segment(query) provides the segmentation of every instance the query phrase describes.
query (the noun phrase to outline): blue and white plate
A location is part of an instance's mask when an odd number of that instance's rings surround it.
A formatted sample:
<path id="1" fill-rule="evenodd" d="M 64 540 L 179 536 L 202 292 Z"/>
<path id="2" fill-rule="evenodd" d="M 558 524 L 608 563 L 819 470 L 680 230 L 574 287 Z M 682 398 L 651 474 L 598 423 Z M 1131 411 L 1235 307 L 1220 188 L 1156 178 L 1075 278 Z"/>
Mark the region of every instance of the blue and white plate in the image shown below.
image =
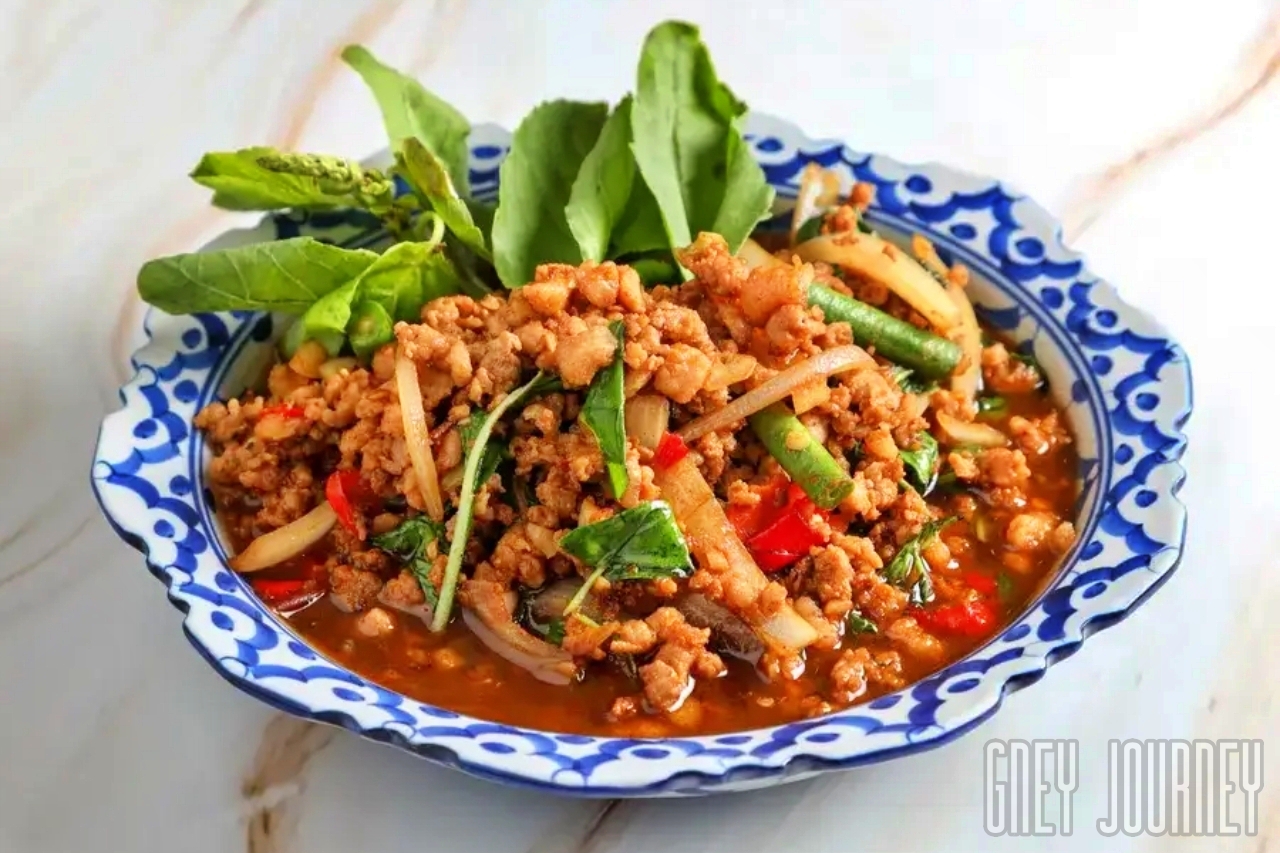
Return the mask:
<path id="1" fill-rule="evenodd" d="M 837 142 L 810 140 L 789 124 L 755 115 L 749 125 L 752 148 L 782 199 L 794 195 L 803 165 L 813 161 L 836 171 L 845 183 L 867 181 L 877 188 L 869 218 L 893 240 L 920 232 L 975 273 L 970 291 L 986 321 L 1011 335 L 1046 368 L 1056 400 L 1067 411 L 1081 458 L 1078 542 L 1045 592 L 1002 634 L 972 654 L 906 689 L 827 717 L 727 735 L 649 740 L 554 734 L 498 724 L 433 707 L 392 692 L 324 658 L 264 607 L 226 563 L 227 550 L 204 494 L 207 449 L 191 418 L 208 401 L 237 394 L 271 356 L 271 343 L 283 327 L 269 316 L 247 313 L 171 317 L 152 310 L 145 321 L 150 342 L 132 357 L 136 375 L 121 391 L 122 407 L 102 424 L 91 479 L 104 512 L 123 539 L 144 553 L 149 570 L 166 585 L 170 600 L 185 613 L 184 630 L 195 647 L 229 681 L 280 710 L 345 728 L 484 778 L 568 794 L 587 796 L 662 796 L 751 789 L 933 748 L 962 735 L 996 712 L 1007 692 L 1037 681 L 1052 663 L 1073 653 L 1088 635 L 1125 617 L 1169 578 L 1181 557 L 1186 512 L 1176 496 L 1183 482 L 1184 425 L 1191 411 L 1191 377 L 1185 353 L 1157 323 L 1125 304 L 1063 244 L 1058 224 L 1041 208 L 998 182 L 935 165 L 907 166 L 884 156 L 859 153 Z M 384 236 L 356 216 L 269 217 L 255 230 L 226 233 L 215 246 L 316 232 L 346 245 L 372 245 Z M 471 177 L 477 195 L 493 195 L 509 135 L 488 125 L 473 131 Z"/>

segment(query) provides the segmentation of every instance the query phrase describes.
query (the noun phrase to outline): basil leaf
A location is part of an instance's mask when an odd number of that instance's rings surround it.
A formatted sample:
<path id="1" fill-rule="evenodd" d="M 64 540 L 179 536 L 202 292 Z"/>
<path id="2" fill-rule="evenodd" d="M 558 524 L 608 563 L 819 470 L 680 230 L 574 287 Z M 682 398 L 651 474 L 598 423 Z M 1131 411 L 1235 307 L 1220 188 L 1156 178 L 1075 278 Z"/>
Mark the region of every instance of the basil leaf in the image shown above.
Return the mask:
<path id="1" fill-rule="evenodd" d="M 487 260 L 492 259 L 484 235 L 474 222 L 469 207 L 459 195 L 450 177 L 445 163 L 416 138 L 410 138 L 403 141 L 397 155 L 398 166 L 425 206 L 429 206 L 443 220 L 446 227 L 475 254 Z"/>
<path id="2" fill-rule="evenodd" d="M 437 607 L 439 600 L 439 594 L 430 579 L 431 564 L 423 559 L 413 559 L 408 566 L 418 582 L 423 594 L 426 605 L 433 611 Z"/>
<path id="3" fill-rule="evenodd" d="M 470 124 L 463 115 L 448 103 L 431 93 L 416 80 L 383 64 L 364 47 L 353 45 L 342 51 L 342 59 L 363 78 L 378 103 L 393 149 L 398 149 L 402 140 L 414 137 L 446 164 L 453 185 L 459 194 L 469 194 L 467 138 L 470 132 Z"/>
<path id="4" fill-rule="evenodd" d="M 444 526 L 425 516 L 415 516 L 404 520 L 395 528 L 383 534 L 372 536 L 371 541 L 375 546 L 404 561 L 417 580 L 428 606 L 434 609 L 438 602 L 438 594 L 429 577 L 431 565 L 425 558 L 427 547 L 432 541 L 444 541 Z"/>
<path id="5" fill-rule="evenodd" d="M 461 281 L 452 263 L 431 244 L 420 242 L 403 242 L 391 246 L 359 277 L 360 297 L 378 302 L 395 321 L 418 321 L 422 305 L 434 299 L 461 292 Z"/>
<path id="6" fill-rule="evenodd" d="M 1003 397 L 996 395 L 989 396 L 981 396 L 977 398 L 976 402 L 979 415 L 988 415 L 997 417 L 1005 413 L 1008 407 L 1007 400 Z"/>
<path id="7" fill-rule="evenodd" d="M 632 267 L 645 286 L 680 283 L 681 278 L 680 267 L 670 255 L 665 251 L 662 256 L 654 257 L 642 256 L 624 260 L 626 264 Z"/>
<path id="8" fill-rule="evenodd" d="M 253 147 L 236 151 L 206 153 L 189 175 L 192 179 L 215 192 L 213 203 L 219 207 L 231 210 L 274 210 L 288 208 L 322 209 L 352 206 L 371 207 L 373 198 L 380 198 L 387 204 L 391 202 L 392 184 L 376 170 L 366 170 L 351 161 L 311 155 L 285 155 L 270 147 Z M 274 163 L 277 167 L 304 160 L 311 166 L 298 173 L 279 168 L 269 168 L 263 163 Z"/>
<path id="9" fill-rule="evenodd" d="M 584 260 L 601 261 L 607 256 L 611 235 L 629 200 L 635 173 L 635 161 L 629 145 L 631 97 L 627 96 L 618 104 L 605 122 L 594 145 L 584 160 L 573 183 L 565 213 L 569 229 L 576 240 Z"/>
<path id="10" fill-rule="evenodd" d="M 323 345 L 330 356 L 336 356 L 340 351 L 345 338 L 348 325 L 351 321 L 353 305 L 359 296 L 359 281 L 356 279 L 322 297 L 303 313 L 301 320 L 302 332 L 301 341 L 310 340 L 317 340 Z"/>
<path id="11" fill-rule="evenodd" d="M 939 462 L 939 451 L 937 442 L 929 432 L 920 432 L 916 439 L 917 447 L 913 450 L 902 450 L 899 454 L 905 466 L 909 483 L 923 496 L 928 494 L 935 484 Z"/>
<path id="12" fill-rule="evenodd" d="M 590 567 L 603 570 L 603 578 L 613 581 L 686 577 L 692 569 L 688 548 L 668 505 L 662 501 L 650 501 L 593 524 L 579 527 L 565 535 L 560 541 L 560 548 Z"/>
<path id="13" fill-rule="evenodd" d="M 312 339 L 320 341 L 331 355 L 337 355 L 347 334 L 351 335 L 352 347 L 361 358 L 367 359 L 375 349 L 392 340 L 394 322 L 416 320 L 423 304 L 440 296 L 461 292 L 461 282 L 451 262 L 427 243 L 405 242 L 393 245 L 352 281 L 317 300 L 302 316 L 302 332 L 297 341 Z M 355 312 L 356 305 L 362 305 L 362 311 Z"/>
<path id="14" fill-rule="evenodd" d="M 898 552 L 883 570 L 883 576 L 887 582 L 909 590 L 911 601 L 917 604 L 928 602 L 934 597 L 928 564 L 922 555 L 922 550 L 926 547 L 938 536 L 942 529 L 955 520 L 954 515 L 925 523 L 917 535 L 902 545 Z"/>
<path id="15" fill-rule="evenodd" d="M 723 235 L 733 252 L 771 208 L 773 192 L 742 137 L 737 124 L 747 109 L 717 77 L 706 47 L 701 41 L 696 27 L 682 22 L 668 22 L 655 27 L 646 38 L 638 69 L 635 101 L 632 111 L 633 150 L 641 174 L 657 202 L 671 249 L 687 246 L 699 231 L 715 231 Z"/>
<path id="16" fill-rule="evenodd" d="M 530 112 L 515 131 L 510 151 L 500 167 L 499 201 L 492 232 L 492 254 L 498 275 L 505 287 L 516 288 L 532 280 L 537 264 L 553 262 L 579 263 L 583 256 L 567 222 L 565 210 L 580 167 L 598 137 L 607 115 L 607 105 L 560 100 L 543 103 Z"/>
<path id="17" fill-rule="evenodd" d="M 408 560 L 425 557 L 427 546 L 434 541 L 443 541 L 445 527 L 426 516 L 415 516 L 406 519 L 390 531 L 371 537 L 372 543 L 382 550 L 402 560 Z"/>
<path id="18" fill-rule="evenodd" d="M 920 377 L 911 369 L 895 364 L 890 371 L 891 376 L 902 391 L 907 393 L 918 394 L 930 393 L 938 387 L 937 383 Z"/>
<path id="19" fill-rule="evenodd" d="M 322 243 L 309 236 L 199 253 L 177 255 L 148 261 L 138 273 L 138 291 L 144 301 L 171 314 L 242 310 L 266 310 L 300 314 L 322 297 L 356 278 L 378 259 L 377 253 L 362 249 L 344 249 Z"/>
<path id="20" fill-rule="evenodd" d="M 868 633 L 873 634 L 878 633 L 878 628 L 875 622 L 862 615 L 857 609 L 850 611 L 846 618 L 846 630 L 851 634 L 859 634 Z"/>
<path id="21" fill-rule="evenodd" d="M 394 327 L 393 320 L 382 305 L 375 301 L 365 300 L 355 308 L 348 330 L 348 335 L 352 349 L 361 360 L 367 363 L 376 350 L 394 339 Z"/>
<path id="22" fill-rule="evenodd" d="M 770 214 L 775 194 L 761 167 L 752 154 L 739 129 L 735 126 L 729 130 L 723 193 L 713 224 L 705 229 L 696 218 L 691 224 L 699 231 L 709 230 L 724 236 L 731 251 L 736 252 L 758 223 Z"/>
<path id="23" fill-rule="evenodd" d="M 632 190 L 619 220 L 615 226 L 610 251 L 612 257 L 649 253 L 661 250 L 670 254 L 671 248 L 657 201 L 643 180 L 633 180 Z"/>
<path id="24" fill-rule="evenodd" d="M 821 228 L 824 223 L 827 214 L 824 212 L 816 215 L 804 221 L 797 231 L 795 241 L 797 245 L 817 237 L 821 235 Z"/>
<path id="25" fill-rule="evenodd" d="M 626 340 L 622 321 L 614 321 L 608 326 L 618 342 L 615 357 L 611 364 L 597 373 L 588 390 L 579 417 L 597 441 L 604 459 L 611 495 L 617 501 L 626 491 L 629 481 L 626 465 L 626 450 L 623 346 Z"/>

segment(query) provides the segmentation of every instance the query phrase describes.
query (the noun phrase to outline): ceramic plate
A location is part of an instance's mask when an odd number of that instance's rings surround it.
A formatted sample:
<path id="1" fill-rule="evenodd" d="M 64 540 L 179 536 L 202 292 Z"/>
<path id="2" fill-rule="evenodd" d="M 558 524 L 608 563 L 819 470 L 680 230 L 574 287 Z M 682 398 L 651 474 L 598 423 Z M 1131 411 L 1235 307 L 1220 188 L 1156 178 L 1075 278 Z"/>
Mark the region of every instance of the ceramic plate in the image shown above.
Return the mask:
<path id="1" fill-rule="evenodd" d="M 970 292 L 986 322 L 1010 335 L 1045 368 L 1058 403 L 1067 411 L 1081 459 L 1078 542 L 1045 592 L 1008 629 L 972 654 L 906 689 L 829 716 L 765 729 L 714 736 L 646 740 L 555 734 L 488 722 L 418 702 L 389 691 L 324 658 L 265 608 L 231 569 L 203 487 L 207 452 L 192 415 L 211 400 L 237 394 L 264 366 L 283 324 L 270 316 L 246 313 L 171 317 L 152 310 L 145 321 L 149 342 L 133 357 L 134 377 L 121 391 L 123 407 L 103 422 L 91 477 L 104 513 L 122 537 L 145 554 L 148 569 L 165 584 L 193 645 L 229 681 L 280 710 L 346 728 L 484 778 L 582 796 L 658 796 L 750 789 L 930 749 L 962 735 L 997 711 L 1005 694 L 1038 680 L 1052 663 L 1073 653 L 1088 635 L 1125 617 L 1166 581 L 1180 560 L 1186 513 L 1176 496 L 1184 478 L 1182 428 L 1191 411 L 1191 378 L 1185 353 L 1156 323 L 1124 303 L 1062 243 L 1059 226 L 1041 207 L 998 182 L 935 165 L 913 166 L 853 150 L 838 142 L 810 140 L 788 123 L 753 115 L 747 130 L 755 154 L 782 201 L 794 195 L 802 167 L 813 161 L 837 172 L 847 188 L 856 179 L 876 186 L 869 218 L 891 240 L 921 232 L 935 243 L 944 260 L 961 260 L 974 274 Z M 313 233 L 348 246 L 374 246 L 386 236 L 356 214 L 268 217 L 257 230 L 228 232 L 214 246 Z M 493 196 L 509 135 L 485 125 L 472 131 L 471 181 L 478 196 Z"/>

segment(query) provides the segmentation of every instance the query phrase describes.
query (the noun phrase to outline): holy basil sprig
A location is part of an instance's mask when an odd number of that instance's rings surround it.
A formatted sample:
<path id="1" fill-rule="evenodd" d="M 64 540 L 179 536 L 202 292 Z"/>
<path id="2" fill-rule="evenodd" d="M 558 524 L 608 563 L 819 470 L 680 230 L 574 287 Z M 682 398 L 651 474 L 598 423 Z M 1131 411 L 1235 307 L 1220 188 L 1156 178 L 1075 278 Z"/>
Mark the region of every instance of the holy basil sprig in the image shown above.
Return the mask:
<path id="1" fill-rule="evenodd" d="M 462 485 L 446 567 L 439 595 L 439 605 L 435 610 L 431 627 L 434 632 L 441 632 L 448 624 L 474 515 L 474 503 L 478 485 L 477 481 L 494 427 L 509 409 L 537 396 L 560 389 L 559 379 L 539 371 L 529 382 L 510 392 L 482 419 L 465 456 Z"/>
<path id="2" fill-rule="evenodd" d="M 922 553 L 948 524 L 955 520 L 953 516 L 932 521 L 925 524 L 917 535 L 902 545 L 898 552 L 884 569 L 883 574 L 886 581 L 907 590 L 912 604 L 921 604 L 932 600 L 934 595 L 929 566 Z"/>
<path id="3" fill-rule="evenodd" d="M 623 324 L 618 320 L 608 325 L 617 342 L 616 353 L 612 363 L 597 373 L 588 390 L 579 417 L 595 438 L 602 452 L 610 491 L 615 500 L 621 498 L 628 488 L 629 480 L 626 465 L 625 403 L 623 349 L 625 340 Z"/>
<path id="4" fill-rule="evenodd" d="M 651 501 L 623 511 L 605 520 L 576 528 L 561 539 L 559 545 L 564 552 L 577 558 L 593 570 L 565 608 L 564 615 L 569 616 L 578 609 L 597 580 L 602 577 L 612 582 L 686 577 L 693 569 L 687 545 L 675 521 L 669 505 L 662 501 Z"/>

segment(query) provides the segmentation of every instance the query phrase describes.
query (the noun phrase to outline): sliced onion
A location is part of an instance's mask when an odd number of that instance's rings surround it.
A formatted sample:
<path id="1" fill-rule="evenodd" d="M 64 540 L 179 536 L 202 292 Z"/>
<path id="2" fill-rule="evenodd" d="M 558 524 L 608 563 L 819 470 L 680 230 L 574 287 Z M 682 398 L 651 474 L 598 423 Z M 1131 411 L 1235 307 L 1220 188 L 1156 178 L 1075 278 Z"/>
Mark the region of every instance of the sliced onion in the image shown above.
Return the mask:
<path id="1" fill-rule="evenodd" d="M 513 614 L 502 594 L 489 594 L 477 583 L 470 602 L 475 611 L 463 608 L 462 618 L 470 630 L 492 651 L 544 682 L 557 685 L 568 685 L 576 672 L 571 654 L 530 634 L 514 622 Z"/>
<path id="2" fill-rule="evenodd" d="M 797 246 L 795 251 L 803 260 L 823 262 L 850 270 L 884 285 L 922 315 L 935 327 L 945 332 L 960 323 L 959 311 L 939 282 L 908 254 L 873 234 L 850 233 L 817 237 Z"/>
<path id="3" fill-rule="evenodd" d="M 428 515 L 437 522 L 442 521 L 444 516 L 444 507 L 423 406 L 416 365 L 402 350 L 398 348 L 395 359 L 395 376 L 407 447 Z"/>
<path id="4" fill-rule="evenodd" d="M 256 538 L 242 551 L 230 559 L 229 564 L 235 570 L 242 573 L 253 572 L 273 566 L 301 554 L 325 536 L 333 527 L 337 519 L 336 513 L 328 502 L 323 502 L 304 516 L 284 526 Z"/>
<path id="5" fill-rule="evenodd" d="M 737 252 L 737 256 L 744 261 L 748 269 L 766 266 L 781 265 L 783 261 L 767 251 L 759 244 L 751 238 L 747 238 Z"/>
<path id="6" fill-rule="evenodd" d="M 944 411 L 938 411 L 936 417 L 940 432 L 951 446 L 972 445 L 984 448 L 1004 447 L 1008 442 L 1007 437 L 991 425 L 977 422 L 968 422 L 960 420 Z"/>
<path id="7" fill-rule="evenodd" d="M 737 353 L 724 355 L 722 360 L 715 362 L 712 366 L 704 387 L 708 390 L 724 390 L 735 384 L 746 381 L 751 378 L 758 366 L 758 361 L 753 356 Z"/>
<path id="8" fill-rule="evenodd" d="M 790 396 L 799 388 L 815 380 L 865 366 L 874 366 L 874 359 L 859 346 L 847 345 L 825 351 L 785 370 L 718 410 L 695 420 L 679 431 L 678 436 L 688 443 L 706 434 L 722 429 Z"/>
<path id="9" fill-rule="evenodd" d="M 735 531 L 711 488 L 691 458 L 687 456 L 672 465 L 655 469 L 654 479 L 686 537 L 691 550 L 703 568 L 722 566 L 716 573 L 734 580 L 733 586 L 753 603 L 769 582 Z M 752 618 L 748 612 L 736 612 L 739 617 L 746 619 L 764 643 L 782 653 L 794 653 L 819 639 L 815 629 L 785 602 L 779 611 L 767 619 Z M 732 613 L 736 609 L 731 601 L 725 603 Z"/>
<path id="10" fill-rule="evenodd" d="M 385 589 L 378 595 L 378 600 L 382 605 L 398 611 L 404 614 L 420 619 L 424 624 L 429 626 L 433 616 L 433 609 L 425 602 L 414 605 L 403 604 L 393 596 L 387 595 Z"/>
<path id="11" fill-rule="evenodd" d="M 835 174 L 821 167 L 816 163 L 809 163 L 803 171 L 793 212 L 790 234 L 790 245 L 795 246 L 798 231 L 805 222 L 835 204 L 839 196 L 839 181 Z"/>
<path id="12" fill-rule="evenodd" d="M 800 415 L 826 403 L 830 400 L 831 392 L 825 381 L 814 381 L 798 387 L 792 395 L 792 407 L 796 415 Z"/>
<path id="13" fill-rule="evenodd" d="M 625 402 L 625 428 L 627 436 L 633 438 L 640 446 L 652 449 L 656 447 L 668 428 L 670 409 L 670 400 L 664 396 L 647 394 L 634 397 Z"/>
<path id="14" fill-rule="evenodd" d="M 950 283 L 946 292 L 959 310 L 960 322 L 952 331 L 951 337 L 961 348 L 965 363 L 964 367 L 953 374 L 950 381 L 950 390 L 961 397 L 967 406 L 972 407 L 978 393 L 981 382 L 981 360 L 982 350 L 981 333 L 974 310 L 963 289 L 955 283 Z"/>

